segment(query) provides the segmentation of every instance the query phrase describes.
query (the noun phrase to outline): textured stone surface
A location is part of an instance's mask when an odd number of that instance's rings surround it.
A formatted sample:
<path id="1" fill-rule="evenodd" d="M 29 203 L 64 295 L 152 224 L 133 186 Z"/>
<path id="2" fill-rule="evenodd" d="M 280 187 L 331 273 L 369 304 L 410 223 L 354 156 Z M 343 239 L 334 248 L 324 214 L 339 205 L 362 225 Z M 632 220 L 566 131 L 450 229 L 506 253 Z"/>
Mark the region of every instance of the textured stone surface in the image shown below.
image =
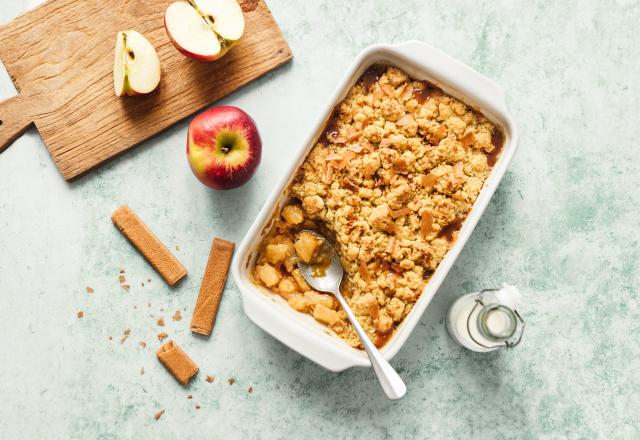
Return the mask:
<path id="1" fill-rule="evenodd" d="M 637 143 L 640 136 L 636 107 L 640 101 L 640 47 L 637 33 L 640 11 L 639 1 L 502 1 L 310 2 L 271 0 L 269 4 L 296 55 L 293 63 L 224 100 L 253 114 L 263 135 L 265 156 L 256 177 L 246 187 L 228 192 L 209 192 L 192 177 L 184 156 L 186 121 L 75 183 L 64 183 L 33 128 L 0 156 L 0 381 L 2 438 L 295 438 L 299 437 L 440 438 L 640 438 L 639 255 L 638 213 L 640 174 Z M 370 371 L 357 369 L 334 375 L 300 357 L 251 324 L 242 313 L 240 294 L 230 281 L 211 340 L 192 337 L 187 329 L 213 234 L 239 242 L 279 177 L 282 161 L 301 144 L 344 70 L 362 47 L 375 42 L 398 42 L 415 38 L 429 42 L 494 79 L 507 93 L 508 105 L 522 132 L 519 152 L 466 248 L 408 342 L 393 362 L 408 384 L 408 397 L 396 404 L 385 400 Z M 523 344 L 514 351 L 480 355 L 466 351 L 450 341 L 442 321 L 447 308 L 459 294 L 505 282 L 521 287 L 527 302 L 523 310 L 529 325 Z M 179 288 L 170 290 L 109 222 L 110 212 L 127 202 L 173 250 L 191 272 Z M 154 358 L 158 332 L 167 331 L 201 367 L 201 373 L 186 390 L 179 386 Z M 4 1 L 0 18 L 4 23 L 37 1 Z M 0 75 L 0 98 L 14 93 L 6 75 Z M 119 267 L 125 267 L 129 293 L 119 288 Z M 175 322 L 169 318 L 179 307 L 184 318 Z M 132 330 L 124 344 L 119 343 L 125 328 Z M 158 422 L 152 416 L 159 409 L 167 410 Z M 159 328 L 155 321 L 162 315 L 167 326 Z M 216 376 L 214 383 L 205 382 L 205 374 Z"/>

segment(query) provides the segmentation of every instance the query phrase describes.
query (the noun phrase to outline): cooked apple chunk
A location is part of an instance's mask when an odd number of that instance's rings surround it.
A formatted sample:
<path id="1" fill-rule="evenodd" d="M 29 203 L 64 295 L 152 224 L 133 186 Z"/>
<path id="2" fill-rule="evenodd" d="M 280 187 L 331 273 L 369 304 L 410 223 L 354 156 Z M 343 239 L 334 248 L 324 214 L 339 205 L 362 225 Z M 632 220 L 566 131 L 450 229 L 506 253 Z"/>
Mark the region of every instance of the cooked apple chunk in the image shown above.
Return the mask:
<path id="1" fill-rule="evenodd" d="M 322 304 L 317 304 L 313 310 L 313 315 L 315 319 L 319 321 L 328 325 L 333 325 L 339 320 L 339 316 L 337 312 L 328 308 Z"/>
<path id="2" fill-rule="evenodd" d="M 279 294 L 286 299 L 294 293 L 298 291 L 298 286 L 292 278 L 287 278 L 282 279 L 279 283 L 276 289 Z"/>
<path id="3" fill-rule="evenodd" d="M 332 296 L 325 294 L 323 294 L 313 290 L 307 290 L 304 294 L 310 301 L 316 304 L 320 304 L 330 309 L 336 309 L 336 304 L 335 304 Z"/>
<path id="4" fill-rule="evenodd" d="M 298 268 L 295 268 L 291 273 L 291 274 L 298 285 L 302 291 L 307 291 L 312 289 L 310 285 L 307 283 L 302 274 Z"/>
<path id="5" fill-rule="evenodd" d="M 302 210 L 299 206 L 293 205 L 287 205 L 283 210 L 282 215 L 285 220 L 290 224 L 295 225 L 302 223 L 304 219 L 304 214 Z"/>
<path id="6" fill-rule="evenodd" d="M 276 285 L 280 281 L 281 277 L 280 273 L 274 267 L 267 263 L 257 266 L 256 269 L 257 274 L 261 281 L 268 287 L 272 287 Z"/>
<path id="7" fill-rule="evenodd" d="M 292 255 L 293 251 L 292 247 L 285 243 L 280 243 L 276 244 L 270 244 L 266 246 L 265 251 L 265 258 L 269 263 L 273 264 L 277 264 L 284 261 L 288 257 Z"/>
<path id="8" fill-rule="evenodd" d="M 296 239 L 295 246 L 295 250 L 297 255 L 303 262 L 307 263 L 311 263 L 316 252 L 316 251 L 322 243 L 322 240 L 317 237 L 312 233 L 308 231 L 303 231 L 298 234 Z"/>
<path id="9" fill-rule="evenodd" d="M 287 299 L 288 304 L 294 309 L 300 312 L 306 312 L 315 305 L 308 298 L 302 295 L 293 295 Z"/>

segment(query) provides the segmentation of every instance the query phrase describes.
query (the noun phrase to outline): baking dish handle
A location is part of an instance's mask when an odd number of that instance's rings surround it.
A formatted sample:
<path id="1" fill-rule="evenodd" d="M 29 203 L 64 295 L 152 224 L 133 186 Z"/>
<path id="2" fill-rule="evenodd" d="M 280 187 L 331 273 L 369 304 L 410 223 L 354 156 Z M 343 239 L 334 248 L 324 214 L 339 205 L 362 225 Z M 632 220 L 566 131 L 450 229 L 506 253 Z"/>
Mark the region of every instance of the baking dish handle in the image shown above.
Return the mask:
<path id="1" fill-rule="evenodd" d="M 439 50 L 423 42 L 416 40 L 411 40 L 406 42 L 397 44 L 391 46 L 395 52 L 399 52 L 403 55 L 410 59 L 423 58 L 427 60 L 432 69 L 435 76 L 453 79 L 456 84 L 470 84 L 474 89 L 469 91 L 476 95 L 486 104 L 492 103 L 506 111 L 505 95 L 502 89 L 494 82 L 482 74 L 474 70 Z"/>

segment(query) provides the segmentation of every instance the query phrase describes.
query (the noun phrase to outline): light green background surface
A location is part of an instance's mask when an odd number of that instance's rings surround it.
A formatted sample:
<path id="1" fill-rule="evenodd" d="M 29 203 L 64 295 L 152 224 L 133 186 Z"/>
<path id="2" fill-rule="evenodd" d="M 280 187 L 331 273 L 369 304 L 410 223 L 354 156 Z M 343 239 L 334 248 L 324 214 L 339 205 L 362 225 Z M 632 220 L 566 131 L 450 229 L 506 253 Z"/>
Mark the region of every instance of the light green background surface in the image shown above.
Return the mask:
<path id="1" fill-rule="evenodd" d="M 639 184 L 640 2 L 632 1 L 326 1 L 270 0 L 270 6 L 295 54 L 294 62 L 220 102 L 236 105 L 254 115 L 264 140 L 264 160 L 255 178 L 242 189 L 226 192 L 208 191 L 192 177 L 184 156 L 187 121 L 72 184 L 63 182 L 35 129 L 31 129 L 0 157 L 0 439 L 75 438 L 481 438 L 640 438 Z M 193 338 L 187 328 L 213 235 L 240 242 L 294 151 L 298 150 L 347 66 L 362 48 L 377 42 L 401 42 L 409 38 L 429 42 L 495 80 L 504 90 L 521 134 L 520 149 L 472 237 L 408 342 L 393 362 L 410 389 L 404 401 L 386 401 L 370 371 L 355 369 L 336 375 L 314 365 L 254 326 L 243 314 L 238 290 L 230 280 L 212 339 Z M 509 353 L 475 354 L 458 347 L 448 338 L 443 319 L 447 308 L 460 294 L 506 282 L 521 287 L 525 297 L 524 315 L 529 325 L 522 345 Z M 170 289 L 115 229 L 108 218 L 117 205 L 127 202 L 177 254 L 191 273 L 179 288 Z M 158 331 L 165 330 L 200 364 L 202 373 L 184 390 L 163 369 L 155 358 Z M 2 0 L 1 23 L 35 5 L 38 0 Z M 118 269 L 123 266 L 132 289 L 126 294 L 118 284 Z M 15 93 L 5 73 L 0 88 L 2 99 Z M 186 318 L 174 323 L 169 317 L 178 307 Z M 164 316 L 167 327 L 159 329 L 151 316 Z M 132 335 L 123 345 L 118 341 L 127 327 Z M 152 415 L 163 407 L 167 413 L 157 422 Z M 212 385 L 204 381 L 205 373 L 217 377 Z"/>

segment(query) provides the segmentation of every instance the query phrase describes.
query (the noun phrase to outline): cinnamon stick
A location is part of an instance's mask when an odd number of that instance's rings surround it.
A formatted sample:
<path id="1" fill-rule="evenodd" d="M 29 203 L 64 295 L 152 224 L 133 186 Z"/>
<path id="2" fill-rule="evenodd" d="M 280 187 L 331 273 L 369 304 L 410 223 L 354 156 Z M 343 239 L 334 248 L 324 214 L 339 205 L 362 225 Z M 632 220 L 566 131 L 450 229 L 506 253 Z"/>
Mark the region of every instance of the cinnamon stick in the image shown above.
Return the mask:
<path id="1" fill-rule="evenodd" d="M 173 286 L 179 281 L 187 275 L 187 270 L 169 250 L 132 210 L 125 204 L 118 208 L 112 215 L 112 221 L 122 233 L 147 260 L 169 285 Z"/>
<path id="2" fill-rule="evenodd" d="M 211 334 L 216 318 L 217 313 L 223 292 L 225 283 L 232 258 L 235 245 L 231 242 L 218 238 L 214 238 L 213 244 L 210 253 L 192 318 L 190 328 L 192 332 L 207 336 Z"/>

